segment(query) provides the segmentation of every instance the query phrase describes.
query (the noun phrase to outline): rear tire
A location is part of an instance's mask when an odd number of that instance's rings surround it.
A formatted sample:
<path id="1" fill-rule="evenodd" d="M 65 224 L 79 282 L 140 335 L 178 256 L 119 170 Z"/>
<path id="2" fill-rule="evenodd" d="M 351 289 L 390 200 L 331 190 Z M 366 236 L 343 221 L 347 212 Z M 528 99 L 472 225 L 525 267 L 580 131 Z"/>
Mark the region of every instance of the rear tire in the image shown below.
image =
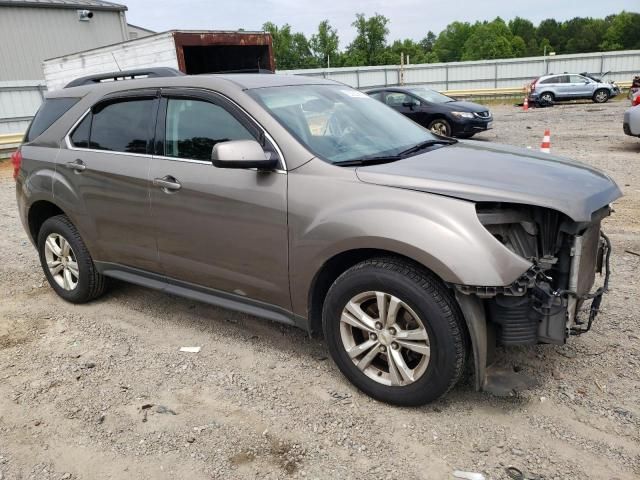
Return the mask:
<path id="1" fill-rule="evenodd" d="M 592 99 L 594 103 L 606 103 L 609 99 L 610 98 L 609 93 L 606 89 L 599 89 L 595 91 Z"/>
<path id="2" fill-rule="evenodd" d="M 467 338 L 461 313 L 457 304 L 442 282 L 433 274 L 408 262 L 393 258 L 376 258 L 359 263 L 342 274 L 329 289 L 323 308 L 323 327 L 330 354 L 338 367 L 351 383 L 368 395 L 380 401 L 403 406 L 418 406 L 435 400 L 447 393 L 459 380 L 464 370 L 467 350 Z"/>
<path id="3" fill-rule="evenodd" d="M 85 303 L 102 295 L 105 289 L 105 277 L 97 272 L 91 256 L 77 229 L 65 215 L 58 215 L 45 220 L 38 233 L 37 244 L 41 265 L 49 284 L 60 297 L 72 303 Z"/>

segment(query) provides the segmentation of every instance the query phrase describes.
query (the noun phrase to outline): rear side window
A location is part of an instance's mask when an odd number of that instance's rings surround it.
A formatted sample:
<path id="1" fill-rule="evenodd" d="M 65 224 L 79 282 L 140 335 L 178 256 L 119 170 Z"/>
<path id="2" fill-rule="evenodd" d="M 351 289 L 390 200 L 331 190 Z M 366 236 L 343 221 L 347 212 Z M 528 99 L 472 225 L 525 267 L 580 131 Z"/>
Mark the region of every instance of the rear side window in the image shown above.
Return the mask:
<path id="1" fill-rule="evenodd" d="M 84 118 L 81 122 L 76 128 L 70 137 L 72 142 L 74 146 L 82 148 L 89 148 L 89 141 L 91 122 L 92 116 L 89 112 Z"/>
<path id="2" fill-rule="evenodd" d="M 100 105 L 94 108 L 90 129 L 89 144 L 91 149 L 143 154 L 147 153 L 148 147 L 150 141 L 154 118 L 153 107 L 154 99 L 128 99 Z M 84 125 L 80 124 L 73 135 Z M 83 140 L 78 137 L 79 142 Z"/>
<path id="3" fill-rule="evenodd" d="M 79 98 L 53 98 L 51 99 L 46 99 L 38 110 L 29 128 L 25 137 L 25 141 L 29 142 L 37 138 L 74 105 L 81 99 Z"/>

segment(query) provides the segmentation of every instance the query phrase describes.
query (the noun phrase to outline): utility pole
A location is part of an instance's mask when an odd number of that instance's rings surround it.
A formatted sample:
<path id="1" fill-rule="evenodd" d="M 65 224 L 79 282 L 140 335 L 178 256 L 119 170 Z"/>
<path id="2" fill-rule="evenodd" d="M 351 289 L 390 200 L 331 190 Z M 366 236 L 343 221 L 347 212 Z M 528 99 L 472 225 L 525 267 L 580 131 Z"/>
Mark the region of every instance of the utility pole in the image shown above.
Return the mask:
<path id="1" fill-rule="evenodd" d="M 404 85 L 404 54 L 405 53 L 401 52 L 400 65 L 400 69 L 399 82 L 401 86 Z"/>

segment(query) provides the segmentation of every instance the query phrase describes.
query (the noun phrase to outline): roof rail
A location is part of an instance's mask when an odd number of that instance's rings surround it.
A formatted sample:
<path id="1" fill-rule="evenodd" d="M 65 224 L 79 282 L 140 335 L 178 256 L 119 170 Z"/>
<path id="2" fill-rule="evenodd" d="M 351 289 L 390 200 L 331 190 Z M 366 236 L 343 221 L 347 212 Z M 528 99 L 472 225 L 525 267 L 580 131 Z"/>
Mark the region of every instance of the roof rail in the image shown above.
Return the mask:
<path id="1" fill-rule="evenodd" d="M 100 83 L 103 81 L 117 81 L 134 79 L 139 77 L 148 78 L 173 77 L 178 76 L 182 76 L 185 74 L 178 70 L 167 67 L 152 67 L 154 68 L 128 70 L 96 74 L 78 78 L 68 83 L 64 88 L 68 88 L 95 84 Z"/>

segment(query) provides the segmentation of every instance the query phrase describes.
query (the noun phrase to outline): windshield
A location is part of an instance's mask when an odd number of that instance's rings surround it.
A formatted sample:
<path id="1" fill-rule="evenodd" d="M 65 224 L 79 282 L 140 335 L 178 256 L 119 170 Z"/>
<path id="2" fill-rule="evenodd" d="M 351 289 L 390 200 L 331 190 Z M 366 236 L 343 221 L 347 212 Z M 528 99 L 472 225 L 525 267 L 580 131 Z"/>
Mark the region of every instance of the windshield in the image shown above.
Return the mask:
<path id="1" fill-rule="evenodd" d="M 429 102 L 436 103 L 448 103 L 456 100 L 438 92 L 425 87 L 415 87 L 409 89 L 410 92 L 419 97 Z"/>
<path id="2" fill-rule="evenodd" d="M 317 156 L 333 163 L 375 158 L 396 156 L 417 145 L 430 140 L 438 140 L 433 134 L 380 102 L 359 91 L 340 85 L 303 85 L 293 86 L 262 88 L 255 89 L 247 92 L 255 99 L 292 134 L 306 147 Z"/>

